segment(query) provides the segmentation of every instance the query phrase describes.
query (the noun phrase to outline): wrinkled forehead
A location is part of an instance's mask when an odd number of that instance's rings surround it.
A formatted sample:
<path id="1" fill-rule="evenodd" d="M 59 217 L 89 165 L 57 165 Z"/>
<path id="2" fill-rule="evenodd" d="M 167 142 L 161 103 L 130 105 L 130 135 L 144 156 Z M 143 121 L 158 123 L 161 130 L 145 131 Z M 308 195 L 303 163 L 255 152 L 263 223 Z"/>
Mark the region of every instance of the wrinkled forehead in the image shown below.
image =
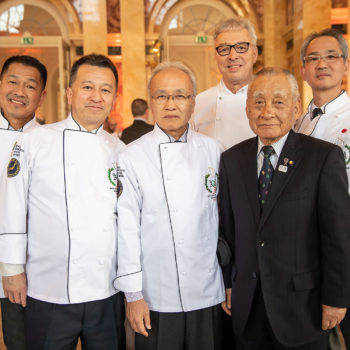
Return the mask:
<path id="1" fill-rule="evenodd" d="M 265 75 L 259 76 L 254 79 L 249 86 L 248 91 L 248 95 L 253 98 L 262 97 L 273 97 L 278 96 L 287 98 L 290 93 L 292 92 L 292 88 L 287 76 L 280 74 L 276 75 Z"/>

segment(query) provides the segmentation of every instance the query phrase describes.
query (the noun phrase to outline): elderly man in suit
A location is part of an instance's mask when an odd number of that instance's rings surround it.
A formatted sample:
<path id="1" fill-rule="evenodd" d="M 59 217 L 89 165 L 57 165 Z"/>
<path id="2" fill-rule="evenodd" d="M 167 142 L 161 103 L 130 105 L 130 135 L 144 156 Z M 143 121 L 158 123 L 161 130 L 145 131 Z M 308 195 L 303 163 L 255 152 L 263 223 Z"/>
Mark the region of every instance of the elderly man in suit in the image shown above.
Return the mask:
<path id="1" fill-rule="evenodd" d="M 241 350 L 278 349 L 318 350 L 327 349 L 328 331 L 341 322 L 350 303 L 350 275 L 348 267 L 350 263 L 350 202 L 344 158 L 341 150 L 338 146 L 300 134 L 295 134 L 291 129 L 301 110 L 297 84 L 292 74 L 280 68 L 265 68 L 257 74 L 249 86 L 246 110 L 250 125 L 257 137 L 242 142 L 223 153 L 220 168 L 220 200 L 223 232 L 233 251 L 232 263 L 225 273 L 225 279 L 227 299 L 221 306 L 232 315 L 233 327 Z"/>

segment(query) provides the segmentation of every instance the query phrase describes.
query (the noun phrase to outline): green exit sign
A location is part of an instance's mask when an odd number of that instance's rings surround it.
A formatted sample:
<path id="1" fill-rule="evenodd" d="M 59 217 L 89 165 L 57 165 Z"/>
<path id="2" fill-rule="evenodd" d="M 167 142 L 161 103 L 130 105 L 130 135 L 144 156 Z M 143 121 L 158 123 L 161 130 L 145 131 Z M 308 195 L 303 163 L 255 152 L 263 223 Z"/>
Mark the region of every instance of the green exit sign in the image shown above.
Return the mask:
<path id="1" fill-rule="evenodd" d="M 32 37 L 22 37 L 21 40 L 21 44 L 28 45 L 32 45 L 34 42 L 34 38 Z"/>
<path id="2" fill-rule="evenodd" d="M 195 42 L 199 44 L 206 43 L 208 42 L 208 37 L 205 35 L 199 35 L 201 36 L 196 36 L 195 41 Z"/>

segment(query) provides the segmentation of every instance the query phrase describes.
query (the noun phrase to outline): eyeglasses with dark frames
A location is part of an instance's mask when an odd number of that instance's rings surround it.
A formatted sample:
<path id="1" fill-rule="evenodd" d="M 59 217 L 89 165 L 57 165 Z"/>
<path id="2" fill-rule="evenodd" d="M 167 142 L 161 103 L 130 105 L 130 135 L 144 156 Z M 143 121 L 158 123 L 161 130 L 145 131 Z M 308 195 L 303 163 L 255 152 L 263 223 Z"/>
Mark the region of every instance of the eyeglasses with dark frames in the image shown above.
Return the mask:
<path id="1" fill-rule="evenodd" d="M 221 45 L 217 47 L 216 48 L 217 53 L 221 56 L 226 56 L 230 54 L 232 48 L 239 54 L 247 52 L 251 44 L 248 42 L 240 42 L 233 45 Z"/>

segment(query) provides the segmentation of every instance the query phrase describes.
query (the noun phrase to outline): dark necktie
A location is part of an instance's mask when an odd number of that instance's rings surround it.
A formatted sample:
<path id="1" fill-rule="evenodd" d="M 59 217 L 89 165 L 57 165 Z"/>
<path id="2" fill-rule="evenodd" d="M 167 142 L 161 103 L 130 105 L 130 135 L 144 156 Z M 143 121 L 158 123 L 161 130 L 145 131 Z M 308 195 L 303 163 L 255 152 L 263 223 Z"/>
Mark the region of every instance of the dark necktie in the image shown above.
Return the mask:
<path id="1" fill-rule="evenodd" d="M 262 210 L 266 202 L 268 196 L 272 181 L 273 173 L 274 175 L 274 170 L 270 160 L 270 156 L 275 153 L 275 152 L 272 146 L 264 146 L 263 145 L 262 150 L 264 154 L 263 164 L 260 173 L 258 181 L 259 187 L 259 199 L 261 210 Z"/>
<path id="2" fill-rule="evenodd" d="M 319 115 L 323 114 L 323 112 L 321 108 L 315 108 L 314 110 L 313 108 L 311 119 L 312 120 Z"/>

